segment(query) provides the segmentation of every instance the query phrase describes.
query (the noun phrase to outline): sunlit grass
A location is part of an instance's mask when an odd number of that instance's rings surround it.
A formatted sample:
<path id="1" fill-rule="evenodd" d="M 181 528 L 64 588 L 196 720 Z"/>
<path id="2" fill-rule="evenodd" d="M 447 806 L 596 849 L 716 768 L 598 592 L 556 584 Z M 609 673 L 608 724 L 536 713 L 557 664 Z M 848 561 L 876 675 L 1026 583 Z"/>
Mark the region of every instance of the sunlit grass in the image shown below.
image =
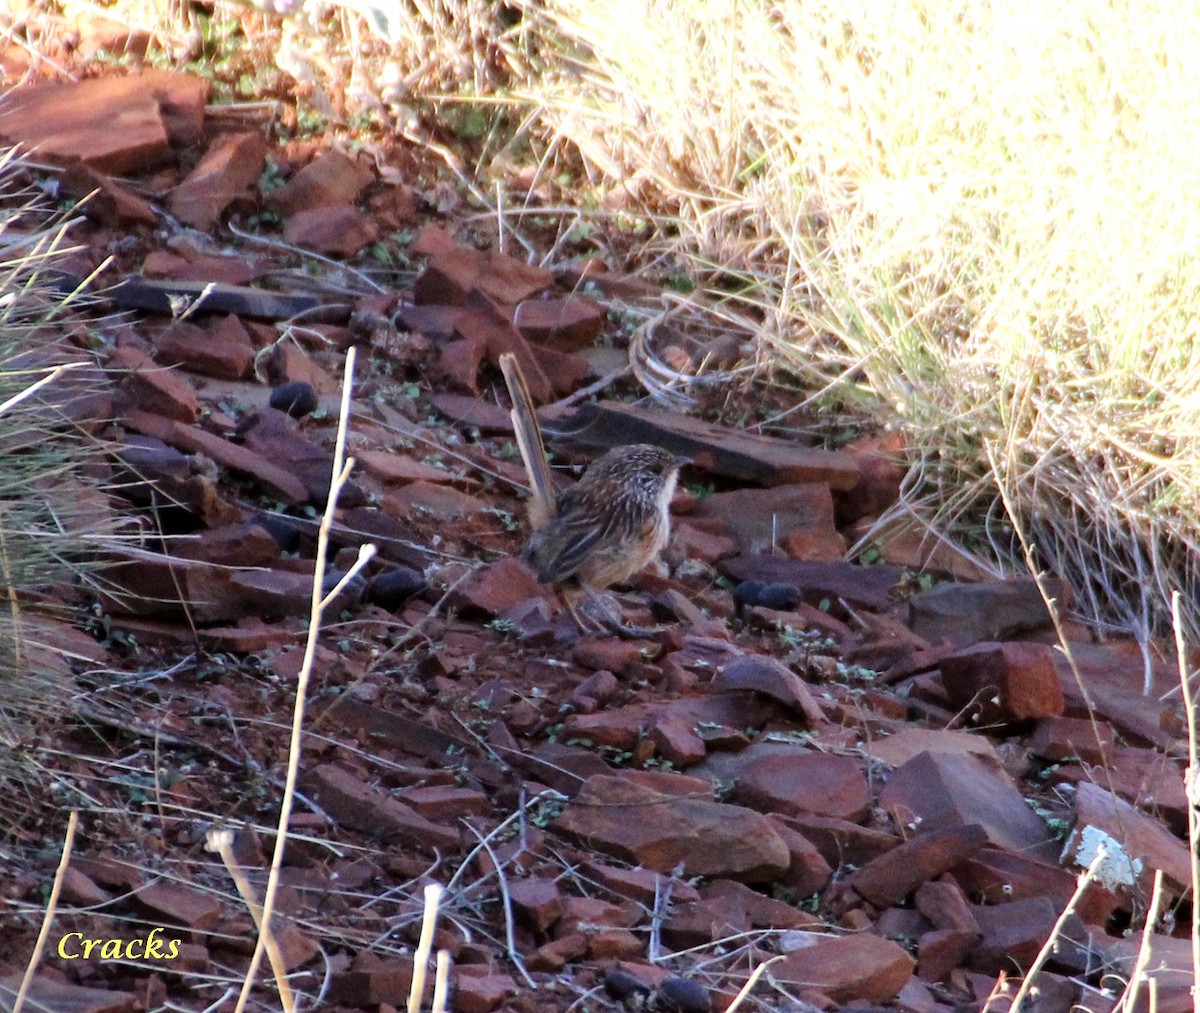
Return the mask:
<path id="1" fill-rule="evenodd" d="M 764 336 L 839 400 L 905 429 L 915 462 L 907 505 L 955 528 L 974 547 L 1006 559 L 1012 544 L 995 493 L 1002 482 L 1032 529 L 1043 563 L 1071 578 L 1092 618 L 1163 631 L 1169 586 L 1195 589 L 1195 535 L 1200 523 L 1200 353 L 1194 309 L 1200 296 L 1200 114 L 1200 88 L 1187 66 L 1200 41 L 1200 12 L 1183 4 L 1052 0 L 1048 3 L 900 2 L 639 3 L 555 0 L 546 16 L 586 59 L 554 68 L 535 89 L 545 117 L 595 164 L 675 207 L 698 257 L 744 278 L 742 298 L 761 308 Z"/>

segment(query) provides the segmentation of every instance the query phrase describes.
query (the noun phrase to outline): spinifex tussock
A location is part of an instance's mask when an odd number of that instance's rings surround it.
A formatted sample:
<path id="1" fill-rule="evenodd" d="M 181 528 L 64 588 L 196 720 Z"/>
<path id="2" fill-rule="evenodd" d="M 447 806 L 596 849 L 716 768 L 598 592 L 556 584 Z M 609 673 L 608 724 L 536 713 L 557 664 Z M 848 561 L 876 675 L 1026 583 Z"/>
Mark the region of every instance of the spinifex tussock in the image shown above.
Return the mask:
<path id="1" fill-rule="evenodd" d="M 66 251 L 68 222 L 48 208 L 28 166 L 14 151 L 0 152 L 0 452 L 4 463 L 0 473 L 0 779 L 18 776 L 29 769 L 16 750 L 47 717 L 61 712 L 70 698 L 69 671 L 60 651 L 43 644 L 46 627 L 41 618 L 46 601 L 61 598 L 48 590 L 70 587 L 85 575 L 97 548 L 115 533 L 107 501 L 96 481 L 103 449 L 94 436 L 98 418 L 107 408 L 102 377 L 77 339 L 83 328 L 70 305 L 76 300 L 61 288 L 53 264 Z M 9 818 L 17 818 L 18 803 L 8 809 Z"/>
<path id="2" fill-rule="evenodd" d="M 905 430 L 914 463 L 906 506 L 1004 566 L 1020 566 L 997 491 L 1002 487 L 1036 545 L 1038 562 L 1071 579 L 1090 618 L 1148 632 L 1170 629 L 1163 603 L 1176 586 L 1195 599 L 1200 521 L 1200 345 L 1195 310 L 1200 292 L 1196 91 L 1185 67 L 1200 38 L 1200 12 L 1171 2 L 1059 0 L 1029 5 L 912 0 L 890 5 L 773 0 L 762 4 L 555 1 L 540 14 L 561 35 L 564 58 L 534 89 L 545 119 L 612 181 L 679 215 L 686 240 L 704 264 L 744 279 L 739 298 L 760 307 L 763 335 L 810 376 L 823 405 L 848 405 Z"/>

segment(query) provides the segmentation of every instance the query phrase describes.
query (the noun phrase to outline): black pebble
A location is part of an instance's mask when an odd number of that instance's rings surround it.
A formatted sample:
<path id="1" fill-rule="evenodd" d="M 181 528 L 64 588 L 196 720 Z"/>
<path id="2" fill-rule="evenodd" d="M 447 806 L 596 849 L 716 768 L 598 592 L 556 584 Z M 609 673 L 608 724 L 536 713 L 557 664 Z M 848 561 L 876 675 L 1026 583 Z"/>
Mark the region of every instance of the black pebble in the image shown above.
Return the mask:
<path id="1" fill-rule="evenodd" d="M 712 1008 L 712 1000 L 707 990 L 695 982 L 678 976 L 671 976 L 663 980 L 658 989 L 658 996 L 667 1008 L 682 1013 L 709 1013 Z"/>
<path id="2" fill-rule="evenodd" d="M 424 577 L 419 571 L 406 567 L 398 566 L 377 575 L 368 582 L 366 597 L 367 601 L 389 611 L 393 611 L 401 607 L 411 598 L 422 591 L 426 583 Z"/>
<path id="3" fill-rule="evenodd" d="M 739 615 L 747 607 L 760 606 L 776 610 L 786 610 L 794 608 L 800 600 L 799 590 L 792 585 L 785 583 L 768 583 L 749 579 L 737 585 L 732 592 L 736 609 Z"/>
<path id="4" fill-rule="evenodd" d="M 309 383 L 300 381 L 282 383 L 272 389 L 269 400 L 270 407 L 283 411 L 295 418 L 300 418 L 315 411 L 319 403 L 315 389 Z"/>
<path id="5" fill-rule="evenodd" d="M 607 993 L 611 998 L 620 1001 L 636 993 L 646 996 L 650 990 L 648 986 L 632 974 L 617 968 L 613 968 L 605 975 L 604 986 Z"/>

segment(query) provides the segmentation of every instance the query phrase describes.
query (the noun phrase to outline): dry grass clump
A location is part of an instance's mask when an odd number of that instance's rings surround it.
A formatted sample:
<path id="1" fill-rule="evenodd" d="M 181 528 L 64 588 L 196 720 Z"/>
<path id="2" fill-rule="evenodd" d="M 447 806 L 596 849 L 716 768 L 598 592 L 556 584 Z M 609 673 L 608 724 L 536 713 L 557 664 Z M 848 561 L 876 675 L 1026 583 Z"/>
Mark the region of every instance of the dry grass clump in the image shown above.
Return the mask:
<path id="1" fill-rule="evenodd" d="M 48 653 L 41 644 L 43 627 L 37 617 L 48 598 L 39 593 L 51 584 L 68 585 L 85 573 L 98 548 L 116 535 L 115 524 L 93 477 L 102 448 L 89 431 L 106 400 L 95 395 L 102 378 L 75 344 L 69 305 L 73 297 L 56 289 L 52 273 L 55 259 L 67 250 L 65 234 L 69 224 L 47 208 L 41 194 L 30 186 L 28 169 L 12 150 L 0 152 L 0 454 L 5 464 L 0 472 L 0 778 L 23 778 L 29 768 L 20 748 L 40 722 L 66 707 L 71 683 L 59 649 Z M 14 819 L 20 806 L 13 803 L 7 816 Z"/>
<path id="2" fill-rule="evenodd" d="M 1186 68 L 1200 40 L 1200 11 L 1172 2 L 1057 0 L 1034 4 L 773 0 L 760 4 L 557 0 L 534 12 L 564 39 L 561 58 L 532 90 L 550 129 L 571 140 L 596 169 L 677 210 L 697 256 L 746 280 L 739 298 L 760 309 L 763 334 L 811 376 L 817 390 L 905 429 L 916 462 L 906 507 L 1008 565 L 1017 558 L 996 491 L 1002 485 L 1033 536 L 1040 562 L 1072 579 L 1091 618 L 1148 632 L 1170 628 L 1164 607 L 1173 586 L 1195 592 L 1200 505 L 1200 351 L 1194 307 L 1200 303 L 1197 86 Z"/>

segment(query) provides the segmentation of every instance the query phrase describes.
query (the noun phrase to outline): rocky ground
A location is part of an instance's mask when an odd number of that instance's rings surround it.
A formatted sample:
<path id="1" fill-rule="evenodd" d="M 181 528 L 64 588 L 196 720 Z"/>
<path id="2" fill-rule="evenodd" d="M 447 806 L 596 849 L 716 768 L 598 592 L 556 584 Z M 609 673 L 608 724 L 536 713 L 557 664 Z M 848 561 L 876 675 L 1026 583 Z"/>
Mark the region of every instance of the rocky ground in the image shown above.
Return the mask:
<path id="1" fill-rule="evenodd" d="M 81 810 L 80 832 L 38 987 L 47 1009 L 79 1011 L 228 1009 L 254 944 L 253 924 L 205 832 L 234 831 L 234 853 L 261 895 L 274 832 L 312 581 L 316 525 L 329 486 L 337 403 L 346 348 L 359 348 L 349 451 L 357 461 L 332 537 L 342 572 L 366 541 L 379 553 L 331 613 L 319 650 L 281 899 L 283 944 L 293 985 L 326 1010 L 394 1010 L 406 1004 L 424 884 L 448 885 L 437 945 L 452 953 L 454 1009 L 462 1012 L 724 1008 L 761 963 L 773 958 L 741 1009 L 979 1010 L 1031 966 L 1104 834 L 1120 843 L 1103 882 L 1090 883 L 1036 982 L 1034 1009 L 1110 1011 L 1130 975 L 1156 870 L 1161 870 L 1167 915 L 1152 938 L 1158 1012 L 1190 1009 L 1184 729 L 1172 665 L 1153 663 L 1149 693 L 1141 653 L 1067 622 L 1068 654 L 1032 579 L 990 580 L 947 552 L 897 538 L 871 566 L 843 561 L 847 547 L 895 500 L 901 476 L 893 442 L 866 436 L 835 452 L 731 421 L 757 421 L 791 396 L 730 382 L 684 411 L 628 400 L 639 388 L 626 375 L 633 322 L 661 311 L 662 288 L 555 245 L 555 225 L 525 231 L 535 257 L 478 213 L 426 156 L 397 145 L 370 158 L 314 144 L 278 146 L 259 121 L 206 108 L 207 86 L 195 77 L 152 71 L 38 85 L 11 93 L 0 110 L 0 138 L 35 146 L 63 195 L 92 196 L 63 276 L 83 279 L 108 258 L 86 326 L 41 350 L 46 358 L 88 364 L 46 402 L 55 410 L 110 419 L 111 474 L 120 488 L 96 500 L 96 511 L 138 521 L 143 535 L 111 565 L 105 594 L 61 594 L 74 622 L 47 620 L 31 664 L 68 665 L 80 682 L 78 717 L 40 746 L 55 759 L 51 798 L 17 798 L 20 830 L 4 847 L 3 974 L 19 975 L 31 951 L 60 846 L 66 808 Z M 608 446 L 649 440 L 693 457 L 675 504 L 665 573 L 647 573 L 615 598 L 626 620 L 664 631 L 641 642 L 581 634 L 515 557 L 523 538 L 523 478 L 495 360 L 512 351 L 523 362 L 559 464 L 583 464 Z M 671 320 L 653 332 L 655 356 L 677 370 L 733 365 L 747 336 Z M 78 939 L 143 939 L 152 928 L 179 941 L 179 956 L 153 961 L 64 955 Z"/>

